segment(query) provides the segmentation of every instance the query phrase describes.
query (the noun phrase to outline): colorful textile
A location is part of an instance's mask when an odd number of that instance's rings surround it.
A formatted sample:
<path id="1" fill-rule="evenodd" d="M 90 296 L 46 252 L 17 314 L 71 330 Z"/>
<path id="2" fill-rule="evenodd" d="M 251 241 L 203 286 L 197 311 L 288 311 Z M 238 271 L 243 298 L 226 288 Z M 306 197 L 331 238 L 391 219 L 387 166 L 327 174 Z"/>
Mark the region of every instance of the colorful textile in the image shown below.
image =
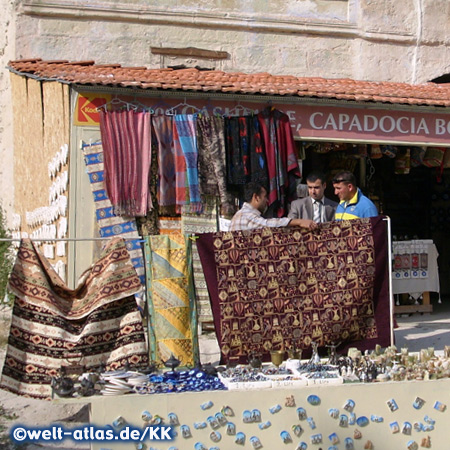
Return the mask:
<path id="1" fill-rule="evenodd" d="M 178 140 L 180 146 L 185 159 L 186 177 L 188 185 L 188 190 L 189 194 L 188 203 L 192 212 L 197 212 L 201 211 L 202 207 L 199 188 L 198 163 L 198 156 L 196 130 L 196 115 L 176 115 L 174 122 L 177 130 Z"/>
<path id="2" fill-rule="evenodd" d="M 289 176 L 300 177 L 301 175 L 298 164 L 294 141 L 290 124 L 289 117 L 281 111 L 268 107 L 257 115 L 260 124 L 264 145 L 268 168 L 269 182 L 269 190 L 268 194 L 269 205 L 276 204 L 278 217 L 284 216 L 287 211 L 287 192 L 289 185 Z"/>
<path id="3" fill-rule="evenodd" d="M 181 145 L 178 132 L 174 119 L 172 123 L 173 137 L 173 143 L 175 166 L 175 190 L 176 208 L 176 212 L 180 214 L 183 205 L 189 204 L 189 190 L 186 170 L 187 170 L 186 162 Z"/>
<path id="4" fill-rule="evenodd" d="M 116 216 L 113 211 L 113 206 L 110 201 L 107 194 L 104 183 L 104 169 L 102 144 L 99 142 L 91 144 L 83 144 L 82 147 L 87 171 L 91 185 L 96 211 L 96 219 L 100 236 L 105 237 L 122 236 L 126 241 L 126 245 L 130 254 L 131 260 L 137 272 L 143 286 L 145 286 L 145 268 L 141 240 L 137 232 L 137 226 L 135 218 Z"/>
<path id="5" fill-rule="evenodd" d="M 321 224 L 319 231 L 311 231 L 301 228 L 266 228 L 248 231 L 208 233 L 198 236 L 197 245 L 211 298 L 216 333 L 221 351 L 221 362 L 246 362 L 249 354 L 262 354 L 263 360 L 270 360 L 270 350 L 296 348 L 310 351 L 312 341 L 320 346 L 342 343 L 340 349 L 346 346 L 356 346 L 362 350 L 374 347 L 376 343 L 386 347 L 390 342 L 386 223 L 379 217 Z"/>
<path id="6" fill-rule="evenodd" d="M 216 197 L 211 197 L 205 196 L 203 201 L 204 205 L 204 209 L 202 213 L 183 213 L 181 220 L 182 228 L 181 230 L 184 235 L 191 236 L 195 234 L 214 232 L 218 230 L 218 218 L 216 201 Z M 193 244 L 192 249 L 192 261 L 196 303 L 199 323 L 211 323 L 213 321 L 209 295 L 197 247 Z"/>
<path id="7" fill-rule="evenodd" d="M 152 121 L 154 132 L 156 136 L 158 144 L 158 205 L 161 207 L 171 206 L 176 204 L 175 189 L 176 178 L 175 169 L 175 158 L 174 149 L 172 144 L 173 140 L 173 131 L 172 116 L 161 115 L 152 117 Z"/>
<path id="8" fill-rule="evenodd" d="M 67 287 L 46 259 L 28 239 L 21 242 L 9 282 L 9 288 L 15 296 L 15 300 L 7 351 L 0 387 L 17 394 L 44 399 L 51 399 L 51 377 L 60 375 L 59 370 L 64 366 L 68 367 L 75 365 L 91 369 L 105 365 L 107 370 L 115 370 L 128 364 L 132 366 L 149 364 L 142 320 L 133 295 L 142 289 L 123 239 L 115 238 L 106 244 L 99 259 L 81 276 L 77 287 L 72 290 Z"/>
<path id="9" fill-rule="evenodd" d="M 147 275 L 147 288 L 149 319 L 149 347 L 151 359 L 157 363 L 169 359 L 172 354 L 180 360 L 183 365 L 195 365 L 199 360 L 197 333 L 196 307 L 193 291 L 190 240 L 186 241 L 182 235 L 173 234 L 147 237 L 145 243 L 146 258 L 149 262 L 151 269 Z"/>
<path id="10" fill-rule="evenodd" d="M 151 159 L 151 113 L 143 111 L 107 111 L 100 109 L 100 128 L 104 150 L 105 182 L 106 190 L 113 205 L 115 214 L 131 216 L 146 216 L 148 209 L 153 209 L 149 188 L 149 174 Z"/>
<path id="11" fill-rule="evenodd" d="M 291 220 L 291 219 L 286 217 L 280 218 L 271 218 L 267 219 L 262 216 L 260 211 L 252 206 L 250 203 L 244 202 L 242 207 L 232 218 L 229 229 L 230 231 L 247 230 L 264 227 L 281 227 L 288 226 Z"/>
<path id="12" fill-rule="evenodd" d="M 197 119 L 198 148 L 199 156 L 199 170 L 200 192 L 205 195 L 219 195 L 224 213 L 231 212 L 233 207 L 233 196 L 227 191 L 226 178 L 226 157 L 224 131 L 224 121 L 223 117 L 210 117 L 202 116 Z"/>

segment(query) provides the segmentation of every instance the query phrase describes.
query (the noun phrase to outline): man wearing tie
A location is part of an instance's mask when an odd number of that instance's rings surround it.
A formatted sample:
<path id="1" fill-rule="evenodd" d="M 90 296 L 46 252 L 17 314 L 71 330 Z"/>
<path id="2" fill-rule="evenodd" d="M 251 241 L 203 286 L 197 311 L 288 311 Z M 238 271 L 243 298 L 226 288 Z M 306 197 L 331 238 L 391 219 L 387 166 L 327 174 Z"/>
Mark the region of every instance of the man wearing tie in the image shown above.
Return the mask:
<path id="1" fill-rule="evenodd" d="M 320 223 L 334 220 L 335 211 L 338 203 L 333 201 L 324 196 L 324 192 L 326 187 L 326 179 L 324 174 L 320 172 L 312 172 L 307 176 L 306 180 L 309 196 L 304 198 L 293 201 L 290 206 L 290 210 L 288 216 L 290 218 L 295 218 L 310 219 L 317 223 Z"/>

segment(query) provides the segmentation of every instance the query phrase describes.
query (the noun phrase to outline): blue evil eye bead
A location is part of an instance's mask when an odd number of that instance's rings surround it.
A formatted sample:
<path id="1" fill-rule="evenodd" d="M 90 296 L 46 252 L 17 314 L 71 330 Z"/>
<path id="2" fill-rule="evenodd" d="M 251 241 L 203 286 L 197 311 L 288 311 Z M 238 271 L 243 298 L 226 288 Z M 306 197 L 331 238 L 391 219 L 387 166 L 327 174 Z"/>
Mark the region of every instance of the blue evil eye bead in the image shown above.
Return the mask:
<path id="1" fill-rule="evenodd" d="M 216 431 L 214 431 L 210 433 L 210 439 L 214 442 L 218 442 L 220 441 L 222 436 L 221 436 L 220 432 Z"/>
<path id="2" fill-rule="evenodd" d="M 356 414 L 352 412 L 352 413 L 349 414 L 348 423 L 350 425 L 355 425 L 356 421 Z"/>
<path id="3" fill-rule="evenodd" d="M 169 424 L 169 425 L 174 426 L 175 426 L 179 425 L 179 421 L 177 415 L 174 413 L 172 412 L 168 414 Z"/>
<path id="4" fill-rule="evenodd" d="M 399 432 L 400 431 L 400 427 L 397 421 L 393 421 L 395 422 L 391 422 L 389 425 L 390 428 L 392 433 L 394 434 Z"/>
<path id="5" fill-rule="evenodd" d="M 227 421 L 227 420 L 224 415 L 220 412 L 219 412 L 215 414 L 215 418 L 218 422 L 220 426 L 222 426 L 226 425 Z"/>
<path id="6" fill-rule="evenodd" d="M 395 400 L 393 399 L 391 399 L 387 401 L 387 404 L 390 410 L 393 412 L 397 410 L 398 410 L 398 406 Z"/>
<path id="7" fill-rule="evenodd" d="M 361 416 L 356 419 L 356 424 L 361 427 L 364 427 L 368 425 L 369 423 L 369 419 L 365 416 Z"/>
<path id="8" fill-rule="evenodd" d="M 307 447 L 307 443 L 302 441 L 303 442 L 300 442 L 297 446 L 295 450 L 307 450 L 308 446 Z"/>
<path id="9" fill-rule="evenodd" d="M 148 411 L 146 410 L 141 413 L 141 417 L 144 422 L 149 422 L 152 418 L 152 414 Z"/>
<path id="10" fill-rule="evenodd" d="M 182 437 L 186 439 L 192 437 L 192 435 L 190 429 L 188 425 L 181 425 L 180 429 Z"/>
<path id="11" fill-rule="evenodd" d="M 202 429 L 206 427 L 207 426 L 206 422 L 195 422 L 194 424 L 194 428 L 197 429 Z"/>
<path id="12" fill-rule="evenodd" d="M 278 405 L 275 405 L 269 408 L 269 412 L 272 414 L 278 413 L 281 409 L 281 405 L 277 404 Z"/>
<path id="13" fill-rule="evenodd" d="M 339 426 L 342 427 L 347 427 L 348 425 L 348 416 L 345 414 L 341 414 L 339 418 Z"/>
<path id="14" fill-rule="evenodd" d="M 402 433 L 406 435 L 410 435 L 411 434 L 412 426 L 409 422 L 404 422 L 402 428 Z"/>
<path id="15" fill-rule="evenodd" d="M 203 443 L 199 442 L 198 442 L 194 445 L 194 449 L 197 450 L 208 450 L 208 449 Z"/>
<path id="16" fill-rule="evenodd" d="M 339 443 L 339 438 L 337 434 L 338 433 L 332 433 L 329 437 L 330 442 L 334 445 Z"/>
<path id="17" fill-rule="evenodd" d="M 408 442 L 406 448 L 409 450 L 418 450 L 419 446 L 418 445 L 415 441 L 411 440 L 409 441 Z"/>
<path id="18" fill-rule="evenodd" d="M 303 429 L 300 425 L 294 425 L 291 427 L 294 434 L 298 437 L 302 434 L 304 430 Z"/>
<path id="19" fill-rule="evenodd" d="M 223 406 L 221 411 L 223 415 L 227 417 L 230 417 L 234 416 L 234 412 L 232 408 L 228 406 Z"/>
<path id="20" fill-rule="evenodd" d="M 438 411 L 443 412 L 446 410 L 447 406 L 441 402 L 440 401 L 436 401 L 433 407 L 435 409 Z"/>
<path id="21" fill-rule="evenodd" d="M 243 422 L 246 423 L 252 423 L 253 421 L 253 416 L 250 410 L 244 410 L 243 413 Z"/>
<path id="22" fill-rule="evenodd" d="M 249 439 L 254 449 L 258 449 L 262 448 L 262 444 L 258 437 L 254 436 L 253 436 Z"/>
<path id="23" fill-rule="evenodd" d="M 270 421 L 266 421 L 264 422 L 259 424 L 258 427 L 262 430 L 269 428 L 271 426 L 271 422 Z"/>
<path id="24" fill-rule="evenodd" d="M 226 427 L 226 431 L 227 435 L 235 435 L 236 433 L 236 428 L 235 424 L 231 422 L 227 422 Z"/>
<path id="25" fill-rule="evenodd" d="M 424 404 L 425 404 L 425 400 L 419 397 L 416 397 L 413 403 L 413 407 L 416 409 L 421 409 Z"/>
<path id="26" fill-rule="evenodd" d="M 313 444 L 321 444 L 322 442 L 322 434 L 315 434 L 310 436 L 311 442 Z"/>
<path id="27" fill-rule="evenodd" d="M 351 412 L 353 412 L 353 410 L 355 406 L 355 402 L 353 400 L 349 399 L 345 402 L 345 403 L 343 407 L 346 411 Z"/>
<path id="28" fill-rule="evenodd" d="M 245 443 L 245 434 L 241 432 L 238 432 L 235 437 L 235 443 L 238 445 L 244 445 Z"/>
<path id="29" fill-rule="evenodd" d="M 112 423 L 113 427 L 118 428 L 122 427 L 124 426 L 126 422 L 124 418 L 122 416 L 118 416 Z"/>
<path id="30" fill-rule="evenodd" d="M 211 408 L 213 406 L 213 402 L 212 401 L 209 401 L 202 403 L 200 406 L 202 410 L 206 410 Z"/>
<path id="31" fill-rule="evenodd" d="M 348 437 L 344 439 L 345 450 L 354 450 L 354 443 L 352 438 Z"/>
<path id="32" fill-rule="evenodd" d="M 304 408 L 300 407 L 295 411 L 297 411 L 298 419 L 301 420 L 306 420 L 307 416 L 306 410 Z"/>
<path id="33" fill-rule="evenodd" d="M 425 415 L 424 420 L 427 424 L 434 425 L 435 425 L 435 420 L 431 418 L 427 415 Z"/>
<path id="34" fill-rule="evenodd" d="M 315 429 L 316 427 L 316 425 L 314 419 L 311 417 L 309 417 L 306 419 L 311 429 Z"/>
<path id="35" fill-rule="evenodd" d="M 339 416 L 339 410 L 335 408 L 330 408 L 328 411 L 330 417 L 334 419 L 337 419 Z"/>
<path id="36" fill-rule="evenodd" d="M 282 438 L 283 443 L 287 444 L 292 443 L 292 439 L 289 433 L 290 432 L 284 431 L 283 430 L 280 434 L 281 440 Z"/>
<path id="37" fill-rule="evenodd" d="M 252 413 L 253 422 L 261 422 L 261 412 L 257 409 L 253 409 L 251 413 Z"/>
<path id="38" fill-rule="evenodd" d="M 214 416 L 210 416 L 207 418 L 207 422 L 213 430 L 214 430 L 220 427 L 220 425 L 219 423 Z"/>
<path id="39" fill-rule="evenodd" d="M 321 401 L 319 396 L 312 394 L 307 397 L 308 404 L 309 403 L 315 406 L 319 405 Z"/>

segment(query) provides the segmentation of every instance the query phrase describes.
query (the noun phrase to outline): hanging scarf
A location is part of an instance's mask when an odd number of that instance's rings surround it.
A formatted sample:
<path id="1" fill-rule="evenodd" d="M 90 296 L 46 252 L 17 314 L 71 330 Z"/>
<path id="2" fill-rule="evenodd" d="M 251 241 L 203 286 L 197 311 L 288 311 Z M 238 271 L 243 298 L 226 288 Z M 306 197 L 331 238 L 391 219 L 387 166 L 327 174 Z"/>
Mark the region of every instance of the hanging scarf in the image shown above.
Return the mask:
<path id="1" fill-rule="evenodd" d="M 154 132 L 156 136 L 158 144 L 158 178 L 159 182 L 158 191 L 158 203 L 160 207 L 172 206 L 176 204 L 176 189 L 175 158 L 174 149 L 172 144 L 173 138 L 173 132 L 172 117 L 164 115 L 152 116 L 152 121 Z"/>
<path id="2" fill-rule="evenodd" d="M 201 211 L 202 206 L 201 201 L 199 187 L 198 170 L 197 166 L 198 162 L 198 156 L 196 132 L 196 116 L 191 114 L 192 115 L 175 115 L 175 124 L 178 135 L 178 141 L 185 159 L 186 175 L 186 180 L 188 184 L 188 188 L 189 195 L 188 202 L 190 206 L 190 211 L 193 212 Z"/>
<path id="3" fill-rule="evenodd" d="M 298 165 L 295 144 L 293 137 L 289 119 L 287 115 L 280 111 L 269 107 L 264 110 L 257 115 L 261 128 L 267 160 L 269 177 L 269 190 L 268 195 L 270 204 L 277 202 L 278 206 L 277 214 L 280 218 L 285 214 L 287 206 L 287 199 L 286 195 L 289 185 L 289 174 L 300 178 L 301 174 Z"/>
<path id="4" fill-rule="evenodd" d="M 150 124 L 151 116 L 149 112 L 139 111 L 106 111 L 100 110 L 100 128 L 105 156 L 105 183 L 109 197 L 114 207 L 114 211 L 116 215 L 145 216 L 148 210 L 153 207 L 149 191 L 149 174 L 151 158 L 151 137 Z"/>

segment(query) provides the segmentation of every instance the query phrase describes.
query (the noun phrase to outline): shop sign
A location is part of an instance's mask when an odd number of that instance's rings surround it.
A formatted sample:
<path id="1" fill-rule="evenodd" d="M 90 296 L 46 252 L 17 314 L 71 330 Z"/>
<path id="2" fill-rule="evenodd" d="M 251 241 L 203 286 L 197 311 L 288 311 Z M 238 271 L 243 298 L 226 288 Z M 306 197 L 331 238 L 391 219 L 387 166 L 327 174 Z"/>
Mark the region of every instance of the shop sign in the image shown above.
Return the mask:
<path id="1" fill-rule="evenodd" d="M 74 120 L 74 126 L 99 126 L 99 115 L 97 108 L 105 104 L 111 100 L 111 94 L 85 93 L 80 93 L 78 96 L 75 109 Z"/>

